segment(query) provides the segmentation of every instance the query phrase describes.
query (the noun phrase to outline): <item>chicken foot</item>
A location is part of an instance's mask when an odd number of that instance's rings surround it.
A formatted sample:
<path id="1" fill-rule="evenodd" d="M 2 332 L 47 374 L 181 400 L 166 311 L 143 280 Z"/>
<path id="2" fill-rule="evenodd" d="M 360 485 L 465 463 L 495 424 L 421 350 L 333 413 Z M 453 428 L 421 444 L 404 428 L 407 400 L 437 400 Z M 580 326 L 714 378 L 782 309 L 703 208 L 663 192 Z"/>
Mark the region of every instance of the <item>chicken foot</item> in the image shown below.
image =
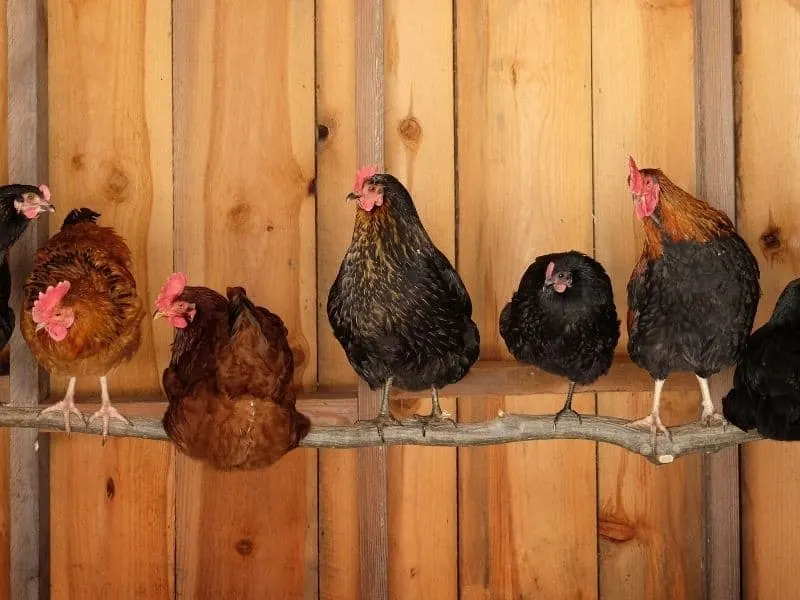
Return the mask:
<path id="1" fill-rule="evenodd" d="M 663 433 L 671 442 L 672 438 L 671 435 L 660 419 L 659 413 L 660 409 L 660 399 L 665 380 L 659 380 L 655 380 L 652 410 L 650 415 L 642 419 L 631 421 L 626 425 L 633 428 L 649 430 L 651 434 L 651 444 L 654 454 L 656 451 L 657 436 L 659 432 Z"/>
<path id="2" fill-rule="evenodd" d="M 565 403 L 562 409 L 555 414 L 553 422 L 553 429 L 555 432 L 558 421 L 564 414 L 571 414 L 575 416 L 580 424 L 582 424 L 582 420 L 581 415 L 572 408 L 571 404 L 576 383 L 572 381 L 570 381 Z"/>
<path id="3" fill-rule="evenodd" d="M 706 427 L 722 424 L 724 428 L 728 423 L 721 414 L 716 411 L 712 401 L 709 387 L 707 379 L 696 375 L 701 391 L 701 399 L 702 413 L 699 422 Z"/>
<path id="4" fill-rule="evenodd" d="M 413 418 L 417 421 L 421 422 L 422 426 L 422 434 L 425 438 L 426 431 L 426 427 L 447 424 L 457 426 L 450 413 L 441 409 L 438 390 L 436 387 L 432 387 L 432 397 L 431 395 L 432 407 L 430 415 L 423 415 L 415 414 Z"/>
<path id="5" fill-rule="evenodd" d="M 76 407 L 74 401 L 74 397 L 76 381 L 76 377 L 70 377 L 66 393 L 64 399 L 44 409 L 39 413 L 39 417 L 46 413 L 53 412 L 62 412 L 64 418 L 65 430 L 69 437 L 71 434 L 71 425 L 70 420 L 71 414 L 76 415 L 85 426 L 86 422 L 85 417 Z"/>
<path id="6" fill-rule="evenodd" d="M 109 428 L 110 420 L 115 419 L 122 421 L 132 427 L 132 422 L 119 413 L 117 409 L 111 405 L 110 397 L 108 391 L 107 376 L 100 377 L 101 391 L 101 408 L 90 417 L 88 422 L 91 423 L 96 419 L 100 418 L 102 421 L 102 434 L 103 432 L 102 446 L 106 443 Z"/>
<path id="7" fill-rule="evenodd" d="M 374 424 L 377 428 L 382 443 L 386 443 L 383 432 L 384 427 L 389 426 L 402 426 L 402 423 L 392 415 L 389 405 L 390 392 L 392 387 L 393 377 L 389 377 L 382 387 L 381 403 L 378 415 L 374 419 L 368 420 L 359 420 L 358 423 L 367 423 Z"/>

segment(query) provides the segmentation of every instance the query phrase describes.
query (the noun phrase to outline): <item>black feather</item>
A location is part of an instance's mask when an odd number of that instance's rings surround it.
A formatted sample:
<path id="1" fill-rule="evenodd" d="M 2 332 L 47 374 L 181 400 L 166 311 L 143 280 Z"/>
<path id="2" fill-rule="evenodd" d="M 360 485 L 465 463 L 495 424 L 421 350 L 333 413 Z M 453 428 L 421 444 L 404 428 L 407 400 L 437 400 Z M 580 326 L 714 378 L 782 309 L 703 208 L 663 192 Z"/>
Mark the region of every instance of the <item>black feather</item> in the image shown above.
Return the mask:
<path id="1" fill-rule="evenodd" d="M 723 412 L 726 419 L 741 429 L 747 431 L 755 429 L 764 437 L 779 440 L 800 440 L 800 278 L 788 284 L 779 298 L 770 320 L 749 337 L 741 362 L 737 366 L 734 376 L 734 387 L 723 400 Z"/>
<path id="2" fill-rule="evenodd" d="M 96 223 L 98 218 L 102 215 L 86 207 L 78 209 L 74 209 L 68 214 L 63 223 L 62 227 L 83 222 L 87 222 Z"/>
<path id="3" fill-rule="evenodd" d="M 600 263 L 577 251 L 539 256 L 528 268 L 521 279 L 518 289 L 501 313 L 499 323 L 500 333 L 511 353 L 520 361 L 532 364 L 548 372 L 565 377 L 578 384 L 589 384 L 610 370 L 620 331 L 610 278 Z M 554 262 L 554 273 L 570 273 L 572 284 L 559 294 L 551 285 L 545 285 L 547 267 Z"/>

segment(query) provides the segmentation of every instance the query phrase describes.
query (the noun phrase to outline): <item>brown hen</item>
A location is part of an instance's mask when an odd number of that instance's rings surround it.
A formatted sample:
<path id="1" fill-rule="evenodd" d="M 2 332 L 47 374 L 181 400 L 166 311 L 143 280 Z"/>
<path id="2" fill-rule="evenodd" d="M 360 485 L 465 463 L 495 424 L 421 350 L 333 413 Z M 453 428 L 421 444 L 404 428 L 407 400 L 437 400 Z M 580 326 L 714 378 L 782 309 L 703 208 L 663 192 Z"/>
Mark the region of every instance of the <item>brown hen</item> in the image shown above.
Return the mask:
<path id="1" fill-rule="evenodd" d="M 104 443 L 107 435 L 110 419 L 118 419 L 130 424 L 111 404 L 106 375 L 134 355 L 139 346 L 141 322 L 145 314 L 143 302 L 137 294 L 136 283 L 131 272 L 131 253 L 124 240 L 110 228 L 96 225 L 99 214 L 87 208 L 71 210 L 59 231 L 36 254 L 32 271 L 25 284 L 21 331 L 32 352 L 45 369 L 54 374 L 64 375 L 70 378 L 64 399 L 41 412 L 63 412 L 66 430 L 70 433 L 70 413 L 83 420 L 83 416 L 73 403 L 77 376 L 94 376 L 100 378 L 102 406 L 89 420 L 102 419 Z"/>
<path id="2" fill-rule="evenodd" d="M 168 435 L 184 455 L 207 462 L 220 470 L 253 469 L 271 465 L 296 446 L 309 431 L 310 421 L 295 409 L 295 396 L 291 386 L 293 371 L 293 356 L 287 340 L 287 330 L 280 318 L 266 309 L 254 305 L 241 287 L 227 288 L 227 299 L 209 288 L 186 286 L 186 277 L 176 272 L 167 281 L 156 302 L 156 318 L 163 317 L 177 329 L 170 364 L 163 374 L 163 386 L 170 404 L 162 422 Z"/>

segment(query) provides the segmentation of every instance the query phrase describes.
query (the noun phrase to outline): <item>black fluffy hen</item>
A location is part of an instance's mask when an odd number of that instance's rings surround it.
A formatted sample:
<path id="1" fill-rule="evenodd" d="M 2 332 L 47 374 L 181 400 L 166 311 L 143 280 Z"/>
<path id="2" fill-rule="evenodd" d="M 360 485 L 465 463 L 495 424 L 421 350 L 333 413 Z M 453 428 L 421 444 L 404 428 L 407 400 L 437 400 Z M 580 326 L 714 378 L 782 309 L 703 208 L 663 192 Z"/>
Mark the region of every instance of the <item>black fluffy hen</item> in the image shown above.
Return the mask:
<path id="1" fill-rule="evenodd" d="M 780 296 L 770 320 L 749 337 L 742 360 L 735 371 L 733 388 L 723 400 L 723 412 L 726 419 L 741 429 L 747 431 L 755 428 L 763 437 L 779 440 L 800 440 L 800 278 L 788 284 Z"/>
<path id="2" fill-rule="evenodd" d="M 8 258 L 8 251 L 25 231 L 30 220 L 37 218 L 42 212 L 54 212 L 54 208 L 50 201 L 50 190 L 44 185 L 37 187 L 29 185 L 13 184 L 0 187 L 0 262 L 0 311 L 0 349 L 4 348 L 10 339 L 14 329 L 15 321 L 15 315 L 9 304 L 11 289 L 11 279 Z"/>
<path id="3" fill-rule="evenodd" d="M 438 399 L 438 389 L 463 378 L 479 355 L 479 332 L 471 317 L 472 305 L 465 286 L 447 258 L 435 247 L 424 228 L 408 191 L 395 177 L 367 168 L 359 170 L 353 192 L 347 198 L 357 200 L 358 206 L 352 239 L 328 298 L 327 314 L 335 336 L 342 346 L 354 370 L 374 389 L 383 386 L 381 409 L 376 421 L 380 433 L 387 422 L 396 423 L 389 410 L 389 395 L 392 383 L 406 390 L 432 389 L 432 412 L 423 422 L 441 422 L 443 418 Z"/>
<path id="4" fill-rule="evenodd" d="M 518 289 L 501 313 L 499 323 L 501 336 L 516 359 L 536 366 L 548 372 L 565 377 L 570 381 L 565 406 L 555 415 L 554 428 L 560 416 L 568 412 L 580 417 L 570 406 L 576 384 L 588 385 L 609 371 L 620 333 L 620 325 L 613 299 L 613 292 L 610 279 L 602 266 L 592 258 L 576 251 L 539 256 L 529 267 L 521 279 Z"/>

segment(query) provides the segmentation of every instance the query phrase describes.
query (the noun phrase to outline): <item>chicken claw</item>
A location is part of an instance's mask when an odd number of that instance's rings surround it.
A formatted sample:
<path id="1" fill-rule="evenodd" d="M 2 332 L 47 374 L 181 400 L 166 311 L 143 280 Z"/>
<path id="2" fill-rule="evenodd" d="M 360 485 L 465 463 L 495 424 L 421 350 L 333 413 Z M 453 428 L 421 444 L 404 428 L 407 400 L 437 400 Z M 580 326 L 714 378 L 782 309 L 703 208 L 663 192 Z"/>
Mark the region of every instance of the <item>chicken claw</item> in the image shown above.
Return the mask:
<path id="1" fill-rule="evenodd" d="M 86 425 L 86 421 L 84 415 L 77 408 L 74 403 L 74 399 L 70 397 L 62 400 L 42 410 L 39 414 L 39 418 L 46 413 L 55 412 L 63 412 L 65 429 L 67 436 L 71 435 L 70 415 L 75 414 L 83 424 Z"/>
<path id="2" fill-rule="evenodd" d="M 132 422 L 118 412 L 118 410 L 110 404 L 105 404 L 89 418 L 88 423 L 91 424 L 94 420 L 99 418 L 102 419 L 103 429 L 102 427 L 103 439 L 102 444 L 104 445 L 107 439 L 109 429 L 110 419 L 116 419 L 125 423 L 129 426 L 132 426 Z"/>
<path id="3" fill-rule="evenodd" d="M 579 424 L 582 424 L 582 418 L 580 414 L 570 407 L 565 406 L 555 414 L 553 422 L 553 430 L 556 431 L 558 422 L 560 418 L 567 414 L 572 415 L 577 419 Z"/>
<path id="4" fill-rule="evenodd" d="M 452 419 L 452 415 L 448 412 L 441 409 L 438 393 L 438 389 L 432 387 L 432 407 L 430 415 L 423 415 L 415 414 L 413 418 L 422 424 L 422 436 L 426 437 L 426 427 L 448 424 L 457 427 L 456 422 Z"/>
<path id="5" fill-rule="evenodd" d="M 657 413 L 652 413 L 641 420 L 630 421 L 627 425 L 632 428 L 649 430 L 651 434 L 651 445 L 654 454 L 656 451 L 657 436 L 659 432 L 664 434 L 671 442 L 672 438 L 671 434 L 668 429 L 664 426 Z"/>
<path id="6" fill-rule="evenodd" d="M 723 415 L 718 412 L 714 411 L 708 412 L 704 409 L 698 422 L 705 427 L 717 426 L 721 425 L 726 429 L 727 421 Z"/>

